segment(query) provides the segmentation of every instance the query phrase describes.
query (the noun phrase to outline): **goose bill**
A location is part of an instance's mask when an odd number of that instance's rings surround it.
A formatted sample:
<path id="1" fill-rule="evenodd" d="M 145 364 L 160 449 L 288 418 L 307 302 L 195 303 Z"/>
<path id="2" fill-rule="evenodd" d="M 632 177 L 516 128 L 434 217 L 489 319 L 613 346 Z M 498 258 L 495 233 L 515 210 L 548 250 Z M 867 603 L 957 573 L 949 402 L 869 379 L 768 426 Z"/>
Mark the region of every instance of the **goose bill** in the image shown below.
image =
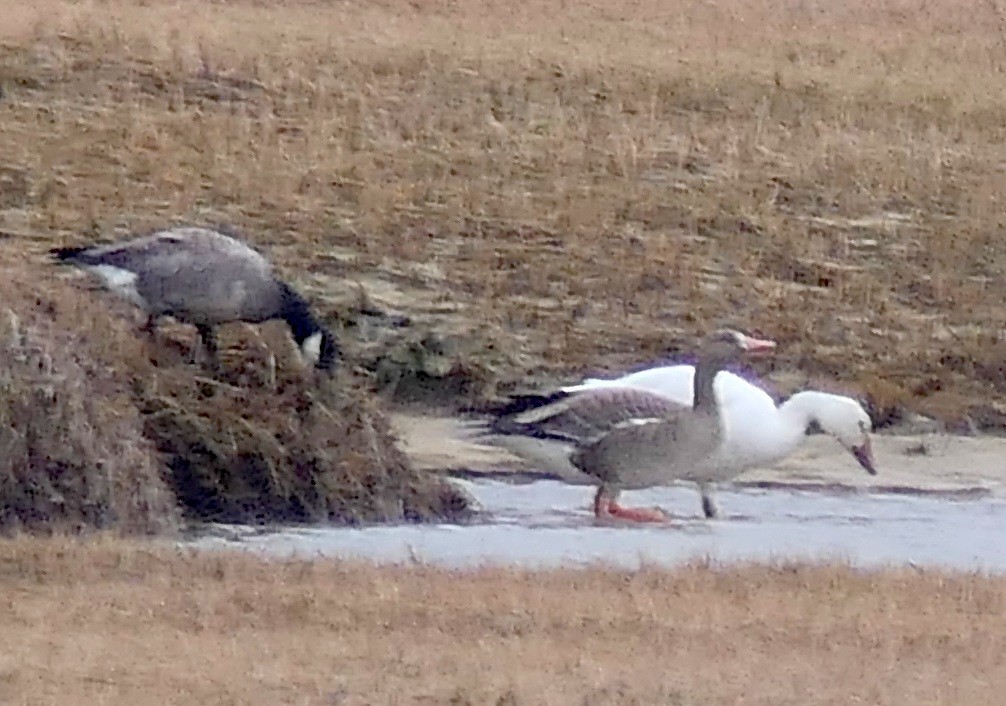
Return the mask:
<path id="1" fill-rule="evenodd" d="M 776 347 L 777 343 L 774 340 L 760 339 L 745 335 L 743 335 L 741 344 L 745 351 L 754 353 L 770 351 Z"/>
<path id="2" fill-rule="evenodd" d="M 876 475 L 877 471 L 871 447 L 870 440 L 866 439 L 863 444 L 857 447 L 853 447 L 852 453 L 861 466 L 871 475 Z"/>

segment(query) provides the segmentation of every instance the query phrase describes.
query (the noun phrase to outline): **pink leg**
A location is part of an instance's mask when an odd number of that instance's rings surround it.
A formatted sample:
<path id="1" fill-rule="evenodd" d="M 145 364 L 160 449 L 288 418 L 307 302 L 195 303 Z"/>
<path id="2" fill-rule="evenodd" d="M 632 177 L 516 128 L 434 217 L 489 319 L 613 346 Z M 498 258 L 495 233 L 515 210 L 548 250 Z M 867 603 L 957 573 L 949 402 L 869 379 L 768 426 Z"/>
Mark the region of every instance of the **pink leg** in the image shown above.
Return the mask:
<path id="1" fill-rule="evenodd" d="M 671 518 L 658 508 L 632 508 L 620 506 L 612 496 L 618 493 L 611 493 L 605 486 L 601 486 L 595 496 L 594 505 L 595 517 L 600 518 L 613 517 L 635 522 L 666 522 Z"/>

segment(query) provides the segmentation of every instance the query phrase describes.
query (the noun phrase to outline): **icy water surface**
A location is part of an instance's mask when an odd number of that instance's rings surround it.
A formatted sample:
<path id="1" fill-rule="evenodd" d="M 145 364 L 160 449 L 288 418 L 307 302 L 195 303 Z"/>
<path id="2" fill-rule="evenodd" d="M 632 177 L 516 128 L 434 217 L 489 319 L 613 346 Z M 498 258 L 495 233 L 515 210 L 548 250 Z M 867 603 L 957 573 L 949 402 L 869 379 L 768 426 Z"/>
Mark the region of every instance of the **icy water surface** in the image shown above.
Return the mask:
<path id="1" fill-rule="evenodd" d="M 459 481 L 479 500 L 484 512 L 478 521 L 469 525 L 417 525 L 253 531 L 236 527 L 219 527 L 217 536 L 207 536 L 185 543 L 190 546 L 239 548 L 284 556 L 320 556 L 369 559 L 378 562 L 418 561 L 454 567 L 509 565 L 533 568 L 601 563 L 628 568 L 649 564 L 669 566 L 704 557 L 723 564 L 738 560 L 842 560 L 858 566 L 909 565 L 1006 573 L 1006 500 L 991 497 L 962 499 L 902 494 L 845 494 L 789 489 L 721 489 L 716 495 L 722 518 L 708 521 L 701 517 L 699 493 L 688 487 L 670 487 L 623 493 L 623 505 L 659 506 L 676 517 L 668 526 L 599 524 L 590 511 L 593 489 L 549 480 L 520 485 L 490 481 Z"/>

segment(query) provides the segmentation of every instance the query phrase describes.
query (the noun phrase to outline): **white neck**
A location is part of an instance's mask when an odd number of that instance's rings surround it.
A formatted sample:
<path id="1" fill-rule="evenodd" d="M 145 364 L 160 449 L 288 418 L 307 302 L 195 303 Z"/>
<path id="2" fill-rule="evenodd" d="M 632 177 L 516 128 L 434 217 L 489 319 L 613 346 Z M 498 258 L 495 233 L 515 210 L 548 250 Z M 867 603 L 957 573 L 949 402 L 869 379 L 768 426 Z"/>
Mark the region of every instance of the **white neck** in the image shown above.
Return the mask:
<path id="1" fill-rule="evenodd" d="M 831 397 L 825 393 L 814 391 L 802 391 L 793 395 L 782 404 L 779 408 L 780 415 L 786 419 L 787 424 L 799 429 L 801 434 L 805 434 L 811 423 L 817 420 L 818 411 L 826 397 Z"/>
<path id="2" fill-rule="evenodd" d="M 809 424 L 815 420 L 818 401 L 814 392 L 805 392 L 795 394 L 771 413 L 759 415 L 757 419 L 748 420 L 739 418 L 733 421 L 728 448 L 732 447 L 736 458 L 745 466 L 770 465 L 788 456 L 804 442 Z"/>

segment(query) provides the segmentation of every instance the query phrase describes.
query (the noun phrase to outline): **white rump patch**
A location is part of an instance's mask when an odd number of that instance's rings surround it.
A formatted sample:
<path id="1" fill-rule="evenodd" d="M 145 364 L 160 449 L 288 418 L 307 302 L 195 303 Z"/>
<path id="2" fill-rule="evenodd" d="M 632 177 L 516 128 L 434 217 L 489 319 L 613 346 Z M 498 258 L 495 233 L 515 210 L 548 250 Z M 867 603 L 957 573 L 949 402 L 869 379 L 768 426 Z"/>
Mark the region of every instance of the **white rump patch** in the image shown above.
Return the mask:
<path id="1" fill-rule="evenodd" d="M 664 422 L 664 419 L 653 417 L 648 418 L 633 418 L 626 421 L 625 424 L 632 426 L 642 426 Z"/>
<path id="2" fill-rule="evenodd" d="M 614 429 L 622 429 L 630 427 L 645 426 L 662 423 L 667 421 L 666 419 L 656 418 L 631 418 L 613 426 Z"/>
<path id="3" fill-rule="evenodd" d="M 311 363 L 316 365 L 320 358 L 322 339 L 322 333 L 318 332 L 306 338 L 301 345 L 301 349 L 303 354 Z"/>
<path id="4" fill-rule="evenodd" d="M 109 290 L 142 308 L 146 308 L 146 302 L 140 295 L 136 286 L 138 275 L 128 270 L 108 265 L 86 266 L 86 269 L 102 279 Z"/>

